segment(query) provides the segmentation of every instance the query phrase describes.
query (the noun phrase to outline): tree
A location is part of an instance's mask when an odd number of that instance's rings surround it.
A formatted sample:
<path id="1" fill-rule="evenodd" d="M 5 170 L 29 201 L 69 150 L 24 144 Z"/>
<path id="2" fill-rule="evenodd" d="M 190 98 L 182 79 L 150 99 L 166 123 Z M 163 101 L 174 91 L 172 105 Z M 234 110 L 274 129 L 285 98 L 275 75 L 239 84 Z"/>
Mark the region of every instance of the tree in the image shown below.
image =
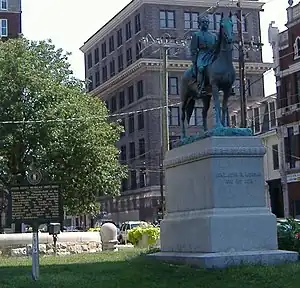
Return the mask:
<path id="1" fill-rule="evenodd" d="M 35 42 L 20 38 L 0 43 L 0 176 L 8 181 L 17 175 L 24 175 L 32 165 L 39 168 L 55 182 L 61 183 L 65 205 L 71 213 L 93 213 L 97 195 L 115 195 L 119 194 L 121 179 L 126 177 L 125 168 L 119 164 L 119 150 L 115 147 L 123 128 L 116 123 L 109 121 L 107 108 L 102 101 L 85 93 L 82 82 L 74 78 L 68 62 L 69 53 L 64 53 L 62 49 L 57 50 L 50 40 L 46 41 Z"/>

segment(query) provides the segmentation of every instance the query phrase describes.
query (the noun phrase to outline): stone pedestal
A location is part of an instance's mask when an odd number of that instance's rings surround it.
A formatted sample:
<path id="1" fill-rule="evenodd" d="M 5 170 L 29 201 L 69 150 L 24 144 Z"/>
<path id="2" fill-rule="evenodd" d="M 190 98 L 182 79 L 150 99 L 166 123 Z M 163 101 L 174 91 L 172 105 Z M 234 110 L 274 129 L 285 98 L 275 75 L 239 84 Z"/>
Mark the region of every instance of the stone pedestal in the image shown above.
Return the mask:
<path id="1" fill-rule="evenodd" d="M 190 263 L 206 267 L 224 267 L 235 264 L 246 263 L 278 263 L 284 261 L 295 261 L 299 258 L 297 253 L 277 250 L 277 231 L 276 218 L 266 206 L 264 191 L 263 158 L 265 149 L 258 137 L 211 137 L 169 151 L 165 159 L 166 175 L 166 215 L 161 224 L 161 252 L 150 256 L 172 261 Z"/>

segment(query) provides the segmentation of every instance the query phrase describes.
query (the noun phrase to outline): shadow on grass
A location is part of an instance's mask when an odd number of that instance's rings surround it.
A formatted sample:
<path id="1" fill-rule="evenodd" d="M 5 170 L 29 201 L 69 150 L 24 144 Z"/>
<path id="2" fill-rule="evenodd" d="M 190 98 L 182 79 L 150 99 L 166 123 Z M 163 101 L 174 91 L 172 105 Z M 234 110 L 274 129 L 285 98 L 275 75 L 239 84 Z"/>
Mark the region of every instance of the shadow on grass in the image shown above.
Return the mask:
<path id="1" fill-rule="evenodd" d="M 251 288 L 272 288 L 281 287 L 298 288 L 300 281 L 300 264 L 296 264 L 268 267 L 239 267 L 222 270 L 206 271 L 202 269 L 191 268 L 186 266 L 171 265 L 166 263 L 162 263 L 146 257 L 142 254 L 129 254 L 116 252 L 114 253 L 103 253 L 92 255 L 79 255 L 59 257 L 47 257 L 41 258 L 40 279 L 36 282 L 31 280 L 31 264 L 30 259 L 8 259 L 4 267 L 0 267 L 0 288 L 32 288 L 37 287 L 47 288 L 49 287 L 54 288 L 58 287 L 67 288 L 93 288 L 97 287 L 112 288 L 122 287 L 123 288 L 166 288 L 173 287 L 196 288 L 194 287 L 209 288 Z"/>

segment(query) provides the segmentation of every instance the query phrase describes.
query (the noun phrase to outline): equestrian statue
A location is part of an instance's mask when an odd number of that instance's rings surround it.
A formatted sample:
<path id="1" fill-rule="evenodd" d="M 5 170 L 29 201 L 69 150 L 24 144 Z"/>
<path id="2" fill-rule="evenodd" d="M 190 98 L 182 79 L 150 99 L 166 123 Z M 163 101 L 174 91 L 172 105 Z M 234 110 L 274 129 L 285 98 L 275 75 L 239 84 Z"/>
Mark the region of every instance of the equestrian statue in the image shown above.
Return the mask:
<path id="1" fill-rule="evenodd" d="M 223 12 L 220 21 L 220 29 L 218 35 L 208 30 L 209 24 L 209 20 L 207 16 L 202 17 L 199 22 L 199 31 L 192 34 L 190 47 L 192 58 L 192 66 L 184 72 L 181 88 L 181 107 L 182 113 L 181 117 L 182 133 L 182 138 L 186 138 L 185 122 L 189 123 L 191 117 L 194 109 L 196 100 L 201 99 L 203 103 L 203 108 L 202 112 L 203 120 L 203 128 L 206 133 L 208 129 L 207 124 L 207 115 L 210 105 L 211 97 L 213 97 L 215 112 L 215 129 L 229 126 L 228 113 L 228 100 L 230 96 L 234 94 L 232 89 L 235 78 L 235 70 L 233 64 L 232 54 L 233 44 L 233 25 L 231 11 L 228 17 L 224 17 Z M 219 91 L 223 91 L 223 97 L 222 110 L 220 106 Z"/>

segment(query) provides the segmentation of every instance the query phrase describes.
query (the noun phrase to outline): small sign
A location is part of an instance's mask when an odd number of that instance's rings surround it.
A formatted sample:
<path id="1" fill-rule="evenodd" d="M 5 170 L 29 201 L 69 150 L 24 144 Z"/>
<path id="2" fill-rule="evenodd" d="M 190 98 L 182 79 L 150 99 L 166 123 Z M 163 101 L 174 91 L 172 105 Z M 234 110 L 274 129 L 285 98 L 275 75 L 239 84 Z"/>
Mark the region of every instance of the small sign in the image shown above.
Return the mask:
<path id="1" fill-rule="evenodd" d="M 9 209 L 8 210 L 11 222 L 12 223 L 19 222 L 32 225 L 34 223 L 40 224 L 54 222 L 61 222 L 63 215 L 63 207 L 62 203 L 60 190 L 58 185 L 48 184 L 50 185 L 40 185 L 32 186 L 28 185 L 20 186 L 11 186 L 10 191 Z"/>

